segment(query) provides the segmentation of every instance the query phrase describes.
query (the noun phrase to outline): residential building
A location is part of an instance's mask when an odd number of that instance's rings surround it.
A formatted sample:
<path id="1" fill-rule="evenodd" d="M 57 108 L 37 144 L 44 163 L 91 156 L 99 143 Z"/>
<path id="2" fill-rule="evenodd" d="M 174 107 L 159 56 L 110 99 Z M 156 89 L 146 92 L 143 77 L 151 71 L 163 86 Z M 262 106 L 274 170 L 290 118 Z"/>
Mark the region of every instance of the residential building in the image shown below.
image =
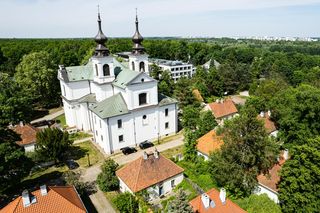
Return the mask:
<path id="1" fill-rule="evenodd" d="M 192 200 L 190 202 L 190 206 L 191 205 L 194 212 L 197 213 L 245 213 L 246 211 L 242 209 L 236 204 L 234 203 L 230 200 L 226 198 L 226 190 L 223 188 L 220 189 L 220 192 L 214 188 L 203 194 L 198 196 Z"/>
<path id="2" fill-rule="evenodd" d="M 204 157 L 205 160 L 208 160 L 211 153 L 220 149 L 220 147 L 224 144 L 222 136 L 219 136 L 217 135 L 215 130 L 211 130 L 211 131 L 207 133 L 198 139 L 197 138 L 197 143 L 196 147 L 198 156 L 200 156 Z"/>
<path id="3" fill-rule="evenodd" d="M 110 54 L 108 48 L 104 45 L 108 38 L 102 33 L 100 14 L 98 14 L 98 23 L 99 29 L 95 39 L 97 46 L 94 54 L 85 66 L 66 67 L 60 66 L 58 77 L 60 83 L 63 103 L 67 125 L 85 131 L 92 131 L 94 135 L 94 140 L 108 154 L 112 153 L 126 146 L 136 146 L 143 141 L 156 139 L 160 137 L 176 133 L 178 124 L 177 119 L 177 101 L 171 98 L 158 93 L 157 81 L 152 78 L 148 75 L 149 66 L 148 57 L 142 44 L 143 38 L 140 33 L 138 27 L 138 19 L 136 16 L 136 32 L 132 38 L 133 46 L 131 53 L 126 64 L 121 63 L 114 57 Z"/>
<path id="4" fill-rule="evenodd" d="M 160 59 L 150 59 L 149 64 L 155 64 L 159 66 L 163 71 L 169 71 L 173 80 L 175 82 L 182 77 L 185 77 L 190 78 L 195 74 L 196 70 L 196 68 L 190 63 L 185 63 L 180 61 L 176 61 Z"/>
<path id="5" fill-rule="evenodd" d="M 277 137 L 278 131 L 276 128 L 275 123 L 271 120 L 270 116 L 271 118 L 271 112 L 270 110 L 266 113 L 262 111 L 257 117 L 259 121 L 260 120 L 263 121 L 264 125 L 265 128 L 268 134 L 272 136 Z"/>
<path id="6" fill-rule="evenodd" d="M 277 186 L 280 180 L 280 178 L 279 173 L 282 167 L 285 162 L 289 157 L 289 155 L 288 150 L 284 150 L 281 154 L 279 158 L 277 163 L 268 171 L 268 174 L 261 174 L 257 177 L 258 181 L 258 189 L 254 192 L 257 194 L 267 194 L 268 197 L 276 203 L 279 203 L 278 194 L 278 186 Z"/>
<path id="7" fill-rule="evenodd" d="M 231 99 L 225 99 L 227 100 L 219 99 L 221 100 L 216 100 L 216 102 L 210 103 L 204 109 L 211 110 L 216 120 L 219 125 L 223 125 L 224 121 L 232 118 L 238 115 L 238 111 L 234 103 Z"/>
<path id="8" fill-rule="evenodd" d="M 2 209 L 1 208 L 0 213 L 54 213 L 61 213 L 65 212 L 74 213 L 86 213 L 87 211 L 81 199 L 74 186 L 49 186 L 43 185 L 37 190 L 29 193 L 27 189 L 22 192 L 22 196 L 20 196 L 14 200 Z"/>
<path id="9" fill-rule="evenodd" d="M 156 150 L 154 152 L 149 154 L 145 152 L 141 157 L 129 163 L 115 172 L 120 182 L 120 192 L 126 192 L 135 193 L 144 190 L 146 190 L 150 196 L 151 199 L 163 196 L 172 191 L 175 187 L 177 185 L 182 182 L 183 178 L 184 178 L 183 173 L 184 169 L 183 169 L 170 160 L 166 158 L 162 155 Z"/>
<path id="10" fill-rule="evenodd" d="M 20 124 L 13 127 L 11 129 L 19 135 L 20 135 L 21 139 L 21 140 L 16 143 L 20 146 L 24 147 L 25 152 L 31 152 L 35 150 L 36 142 L 36 133 L 40 130 L 36 128 L 29 124 L 23 124 L 23 122 L 20 122 Z"/>

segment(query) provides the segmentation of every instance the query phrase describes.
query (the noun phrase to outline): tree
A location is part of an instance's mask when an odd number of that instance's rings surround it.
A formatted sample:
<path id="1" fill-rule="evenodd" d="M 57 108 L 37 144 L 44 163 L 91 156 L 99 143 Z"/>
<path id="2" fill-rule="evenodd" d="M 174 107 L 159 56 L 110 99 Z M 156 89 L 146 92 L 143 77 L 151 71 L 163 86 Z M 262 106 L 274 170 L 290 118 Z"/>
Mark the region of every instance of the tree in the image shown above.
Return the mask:
<path id="1" fill-rule="evenodd" d="M 314 139 L 310 139 L 303 145 L 297 146 L 291 149 L 291 153 L 290 159 L 286 161 L 282 168 L 280 172 L 279 197 L 281 208 L 283 212 L 318 212 L 320 208 L 320 184 L 320 136 Z"/>
<path id="2" fill-rule="evenodd" d="M 179 105 L 179 107 L 183 110 L 184 107 L 188 105 L 194 105 L 199 106 L 200 104 L 195 98 L 193 94 L 192 93 L 191 80 L 184 77 L 182 77 L 175 83 L 175 87 L 173 95 L 178 101 Z"/>
<path id="3" fill-rule="evenodd" d="M 162 73 L 162 72 L 161 68 L 157 65 L 156 64 L 152 64 L 150 67 L 151 70 L 150 75 L 151 77 L 157 80 L 159 80 Z"/>
<path id="4" fill-rule="evenodd" d="M 176 198 L 169 203 L 168 202 L 167 211 L 169 213 L 193 213 L 193 211 L 191 207 L 188 202 L 186 193 L 182 190 L 180 189 L 177 193 Z"/>
<path id="5" fill-rule="evenodd" d="M 262 172 L 266 173 L 268 170 L 274 163 L 276 159 L 276 146 L 272 139 L 267 134 L 264 126 L 261 121 L 257 120 L 255 111 L 251 108 L 244 108 L 241 112 L 239 116 L 230 120 L 225 122 L 223 129 L 223 136 L 224 145 L 222 145 L 221 150 L 210 156 L 210 164 L 212 167 L 211 175 L 217 182 L 219 186 L 225 187 L 237 196 L 246 196 L 250 195 L 257 185 L 257 176 Z"/>
<path id="6" fill-rule="evenodd" d="M 28 175 L 33 165 L 32 160 L 25 156 L 25 153 L 22 147 L 18 146 L 15 142 L 17 137 L 12 131 L 8 129 L 0 128 L 0 194 L 2 194 L 5 190 L 14 185 L 20 182 L 22 179 Z"/>
<path id="7" fill-rule="evenodd" d="M 113 201 L 113 202 L 117 208 L 121 213 L 134 213 L 138 212 L 139 208 L 139 203 L 135 196 L 128 192 L 126 192 L 118 195 Z"/>
<path id="8" fill-rule="evenodd" d="M 186 128 L 184 131 L 184 159 L 187 161 L 193 161 L 196 159 L 197 155 L 196 147 L 197 143 L 196 141 L 197 137 L 194 133 L 194 131 L 189 130 L 191 129 Z"/>
<path id="9" fill-rule="evenodd" d="M 265 194 L 259 195 L 253 194 L 248 197 L 249 198 L 242 199 L 238 201 L 239 206 L 244 209 L 249 213 L 258 213 L 256 212 L 263 213 L 281 213 L 281 210 L 279 205 L 278 205 L 273 201 Z"/>
<path id="10" fill-rule="evenodd" d="M 199 122 L 200 112 L 199 113 L 200 109 L 197 107 L 192 106 L 194 105 L 189 105 L 184 108 L 182 115 L 182 124 L 183 128 L 187 128 L 191 130 L 196 130 L 197 126 Z"/>
<path id="11" fill-rule="evenodd" d="M 174 84 L 173 78 L 172 80 L 170 73 L 167 71 L 163 71 L 159 80 L 158 88 L 158 92 L 168 96 L 172 96 L 173 92 Z"/>
<path id="12" fill-rule="evenodd" d="M 31 97 L 34 101 L 39 102 L 45 106 L 49 106 L 58 102 L 59 98 L 58 94 L 60 89 L 59 84 L 57 77 L 57 70 L 52 69 L 53 65 L 50 56 L 47 52 L 42 51 L 40 52 L 35 52 L 24 56 L 21 62 L 16 69 L 15 78 L 17 82 L 23 89 L 23 90 L 27 96 Z"/>
<path id="13" fill-rule="evenodd" d="M 116 190 L 119 188 L 119 181 L 115 173 L 119 165 L 113 160 L 111 159 L 107 159 L 103 164 L 101 167 L 102 172 L 98 175 L 97 179 L 97 183 L 100 189 L 105 192 Z"/>
<path id="14" fill-rule="evenodd" d="M 200 118 L 198 122 L 198 133 L 199 137 L 207 133 L 213 129 L 217 126 L 217 123 L 211 111 L 209 110 L 204 111 L 200 112 Z"/>
<path id="15" fill-rule="evenodd" d="M 31 104 L 29 98 L 24 95 L 21 89 L 12 78 L 10 78 L 8 74 L 2 73 L 0 71 L 0 125 L 7 126 L 10 122 L 17 123 L 20 121 L 28 121 L 30 117 L 30 112 L 32 112 Z"/>
<path id="16" fill-rule="evenodd" d="M 36 134 L 37 144 L 36 151 L 42 159 L 47 160 L 55 160 L 53 161 L 58 162 L 62 161 L 65 154 L 69 149 L 74 141 L 69 140 L 69 136 L 68 132 L 65 132 L 57 128 L 46 128 Z"/>
<path id="17" fill-rule="evenodd" d="M 86 196 L 84 195 L 89 194 L 92 192 L 96 191 L 95 183 L 83 182 L 80 181 L 81 173 L 76 171 L 68 171 L 63 174 L 63 178 L 66 183 L 75 187 L 77 191 L 81 196 Z"/>

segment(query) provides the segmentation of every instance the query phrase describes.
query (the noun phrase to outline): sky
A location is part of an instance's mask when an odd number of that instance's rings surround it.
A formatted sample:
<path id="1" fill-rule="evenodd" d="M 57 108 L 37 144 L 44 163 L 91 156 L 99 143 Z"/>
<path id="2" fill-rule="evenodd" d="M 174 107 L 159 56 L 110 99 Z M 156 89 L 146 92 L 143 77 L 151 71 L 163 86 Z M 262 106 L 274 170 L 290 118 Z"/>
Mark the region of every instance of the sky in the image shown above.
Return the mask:
<path id="1" fill-rule="evenodd" d="M 100 5 L 103 31 L 109 37 L 131 37 L 134 32 L 135 8 L 138 8 L 139 26 L 141 34 L 145 37 L 180 36 L 185 37 L 232 37 L 257 36 L 320 37 L 320 0 L 0 0 L 0 38 L 71 38 L 94 37 L 97 31 L 97 5 Z"/>

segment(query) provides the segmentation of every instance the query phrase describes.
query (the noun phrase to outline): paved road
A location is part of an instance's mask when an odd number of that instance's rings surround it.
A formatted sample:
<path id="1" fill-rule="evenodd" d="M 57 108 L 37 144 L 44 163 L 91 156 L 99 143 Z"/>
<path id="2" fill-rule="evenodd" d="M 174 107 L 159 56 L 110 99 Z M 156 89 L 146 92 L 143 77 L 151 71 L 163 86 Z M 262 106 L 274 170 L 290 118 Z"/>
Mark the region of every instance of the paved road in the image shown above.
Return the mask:
<path id="1" fill-rule="evenodd" d="M 38 119 L 31 121 L 31 124 L 37 122 L 45 120 L 51 120 L 63 114 L 64 114 L 64 110 L 62 109 L 54 113 L 50 114 Z"/>

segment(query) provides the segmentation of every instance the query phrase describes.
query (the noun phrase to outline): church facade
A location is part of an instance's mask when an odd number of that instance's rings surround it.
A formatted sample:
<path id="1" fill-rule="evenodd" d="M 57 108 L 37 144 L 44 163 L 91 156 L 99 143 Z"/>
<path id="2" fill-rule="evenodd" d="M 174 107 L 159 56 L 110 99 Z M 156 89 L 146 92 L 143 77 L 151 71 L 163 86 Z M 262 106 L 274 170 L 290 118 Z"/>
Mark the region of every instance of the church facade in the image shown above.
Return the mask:
<path id="1" fill-rule="evenodd" d="M 138 19 L 136 16 L 136 31 L 132 39 L 133 43 L 132 52 L 129 57 L 129 63 L 125 64 L 118 61 L 110 54 L 108 48 L 104 45 L 108 38 L 102 33 L 100 14 L 98 14 L 98 25 L 99 29 L 94 41 L 97 43 L 94 54 L 86 65 L 69 67 L 59 66 L 58 75 L 60 82 L 62 98 L 67 125 L 85 131 L 92 131 L 94 135 L 94 141 L 99 144 L 108 155 L 126 146 L 136 146 L 143 141 L 156 139 L 160 137 L 176 133 L 178 124 L 177 117 L 178 110 L 176 100 L 158 93 L 157 81 L 149 76 L 148 57 L 142 44 L 143 38 L 139 32 L 138 25 Z"/>

